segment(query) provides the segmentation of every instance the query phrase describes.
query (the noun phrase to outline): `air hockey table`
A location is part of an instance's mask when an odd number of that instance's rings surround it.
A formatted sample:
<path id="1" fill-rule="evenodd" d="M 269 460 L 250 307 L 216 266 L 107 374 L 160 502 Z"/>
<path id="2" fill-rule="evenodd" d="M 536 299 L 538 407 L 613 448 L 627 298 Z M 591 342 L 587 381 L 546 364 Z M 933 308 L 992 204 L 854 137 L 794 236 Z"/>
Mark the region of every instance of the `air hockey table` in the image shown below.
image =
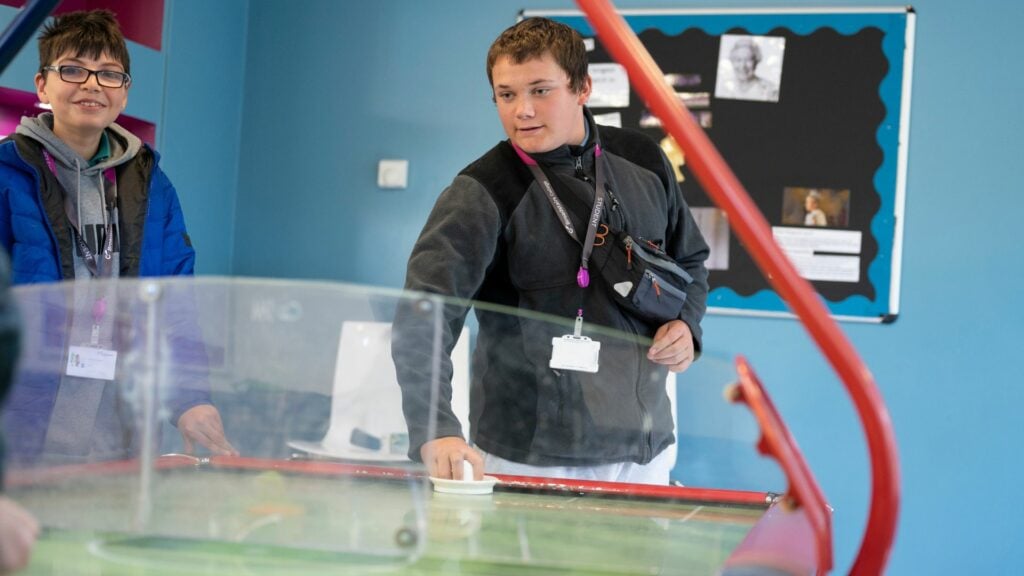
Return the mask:
<path id="1" fill-rule="evenodd" d="M 662 574 L 771 573 L 813 573 L 815 568 L 799 565 L 795 548 L 813 556 L 813 538 L 792 526 L 773 494 L 504 476 L 491 495 L 452 495 L 433 492 L 420 470 L 315 460 L 281 460 L 218 456 L 207 458 L 175 455 L 158 457 L 147 469 L 135 460 L 38 469 L 11 474 L 8 490 L 39 517 L 45 527 L 26 574 L 216 574 L 220 575 L 267 574 Z M 744 551 L 752 537 L 775 544 L 749 553 Z"/>

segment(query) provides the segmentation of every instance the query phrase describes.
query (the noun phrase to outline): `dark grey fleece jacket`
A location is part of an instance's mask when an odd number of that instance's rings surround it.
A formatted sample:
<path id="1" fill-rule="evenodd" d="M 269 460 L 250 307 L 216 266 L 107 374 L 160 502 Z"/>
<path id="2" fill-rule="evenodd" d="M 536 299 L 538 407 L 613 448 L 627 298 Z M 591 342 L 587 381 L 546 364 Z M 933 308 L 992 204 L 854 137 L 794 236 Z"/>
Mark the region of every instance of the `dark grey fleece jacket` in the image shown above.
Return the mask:
<path id="1" fill-rule="evenodd" d="M 506 140 L 463 170 L 439 198 L 413 250 L 408 266 L 406 289 L 554 315 L 545 319 L 479 306 L 475 308 L 480 327 L 472 363 L 473 441 L 483 450 L 509 460 L 535 465 L 589 465 L 617 462 L 646 463 L 675 441 L 669 402 L 665 390 L 665 369 L 646 360 L 646 340 L 660 327 L 639 319 L 616 304 L 609 286 L 595 276 L 585 291 L 575 284 L 581 248 L 565 231 L 542 190 Z M 659 243 L 693 277 L 680 318 L 690 326 L 700 350 L 700 323 L 706 307 L 708 249 L 683 199 L 667 159 L 653 140 L 638 132 L 598 126 L 586 112 L 591 134 L 585 146 L 565 146 L 542 155 L 534 155 L 562 197 L 572 194 L 590 207 L 594 197 L 594 143 L 598 136 L 610 167 L 608 186 L 616 199 L 603 218 L 611 226 Z M 431 437 L 457 436 L 463 433 L 451 409 L 451 350 L 469 309 L 454 299 L 444 310 L 439 398 L 431 401 L 432 327 L 419 306 L 400 306 L 394 324 L 392 353 L 403 394 L 403 405 L 410 432 L 410 457 L 418 459 L 420 446 Z M 587 325 L 613 328 L 626 336 L 588 334 L 601 342 L 600 370 L 595 374 L 550 369 L 551 340 L 572 330 L 551 320 L 570 320 L 582 307 Z M 437 411 L 436 430 L 428 430 L 432 405 Z"/>

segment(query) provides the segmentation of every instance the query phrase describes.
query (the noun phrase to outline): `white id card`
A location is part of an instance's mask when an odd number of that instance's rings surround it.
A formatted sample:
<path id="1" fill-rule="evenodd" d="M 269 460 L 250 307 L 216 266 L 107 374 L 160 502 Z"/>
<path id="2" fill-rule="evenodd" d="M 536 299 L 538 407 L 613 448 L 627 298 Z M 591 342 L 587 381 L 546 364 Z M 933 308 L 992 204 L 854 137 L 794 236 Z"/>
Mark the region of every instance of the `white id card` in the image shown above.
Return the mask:
<path id="1" fill-rule="evenodd" d="M 106 380 L 114 380 L 117 355 L 116 351 L 86 346 L 69 346 L 66 374 L 70 376 Z"/>
<path id="2" fill-rule="evenodd" d="M 599 360 L 600 342 L 591 340 L 589 337 L 572 335 L 566 335 L 560 338 L 552 338 L 552 354 L 549 365 L 551 368 L 596 373 L 599 368 Z"/>

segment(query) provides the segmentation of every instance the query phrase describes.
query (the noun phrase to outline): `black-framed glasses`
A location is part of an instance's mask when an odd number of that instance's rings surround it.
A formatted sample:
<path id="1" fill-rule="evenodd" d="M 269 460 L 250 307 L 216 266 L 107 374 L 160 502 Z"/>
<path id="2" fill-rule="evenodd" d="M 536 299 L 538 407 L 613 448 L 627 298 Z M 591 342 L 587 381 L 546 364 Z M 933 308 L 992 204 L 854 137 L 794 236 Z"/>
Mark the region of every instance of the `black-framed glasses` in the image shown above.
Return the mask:
<path id="1" fill-rule="evenodd" d="M 97 82 L 100 86 L 111 88 L 119 88 L 131 83 L 131 76 L 126 73 L 113 70 L 91 70 L 80 66 L 70 65 L 63 65 L 59 66 L 43 66 L 40 71 L 53 71 L 57 72 L 61 80 L 71 83 L 80 84 L 87 82 L 90 75 L 95 75 Z"/>

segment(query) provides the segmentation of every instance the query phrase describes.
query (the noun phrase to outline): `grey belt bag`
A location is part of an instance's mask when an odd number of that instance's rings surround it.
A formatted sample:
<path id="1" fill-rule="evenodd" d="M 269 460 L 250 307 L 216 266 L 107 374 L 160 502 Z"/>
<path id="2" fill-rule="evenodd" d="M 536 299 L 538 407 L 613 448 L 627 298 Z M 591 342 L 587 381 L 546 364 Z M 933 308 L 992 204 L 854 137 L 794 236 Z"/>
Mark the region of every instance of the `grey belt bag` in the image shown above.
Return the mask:
<path id="1" fill-rule="evenodd" d="M 692 277 L 662 250 L 654 244 L 635 239 L 623 231 L 614 231 L 607 236 L 603 245 L 595 247 L 591 260 L 591 268 L 611 287 L 616 303 L 633 314 L 648 321 L 660 324 L 679 318 L 687 297 L 685 290 L 692 281 Z"/>

